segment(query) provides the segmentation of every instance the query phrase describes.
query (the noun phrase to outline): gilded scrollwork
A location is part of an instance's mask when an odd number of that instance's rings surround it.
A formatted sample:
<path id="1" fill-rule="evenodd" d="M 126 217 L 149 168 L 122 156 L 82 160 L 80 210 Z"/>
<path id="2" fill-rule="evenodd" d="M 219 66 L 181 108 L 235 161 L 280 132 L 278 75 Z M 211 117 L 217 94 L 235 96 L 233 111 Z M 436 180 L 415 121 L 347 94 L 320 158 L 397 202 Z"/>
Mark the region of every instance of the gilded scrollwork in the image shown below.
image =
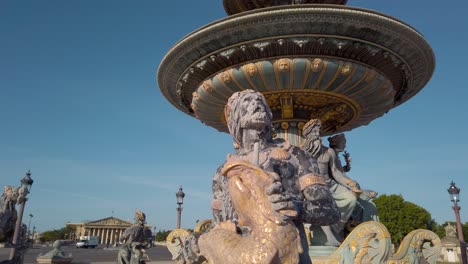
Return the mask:
<path id="1" fill-rule="evenodd" d="M 190 231 L 183 229 L 175 229 L 169 233 L 166 239 L 166 245 L 168 249 L 172 256 L 172 260 L 179 260 L 182 256 L 182 251 L 184 242 L 191 233 Z"/>
<path id="2" fill-rule="evenodd" d="M 281 111 L 282 120 L 287 120 L 285 119 L 296 117 L 294 113 L 296 111 L 306 112 L 308 116 L 299 122 L 306 122 L 312 118 L 317 118 L 321 120 L 323 124 L 323 133 L 333 133 L 349 123 L 357 117 L 360 112 L 360 108 L 358 104 L 350 100 L 331 93 L 316 91 L 282 91 L 276 91 L 274 92 L 265 92 L 264 95 L 269 105 L 273 111 Z M 282 109 L 291 105 L 292 115 L 288 113 L 288 108 Z M 285 104 L 284 98 L 289 98 L 291 104 Z"/>
<path id="3" fill-rule="evenodd" d="M 431 264 L 435 264 L 437 259 L 440 254 L 441 250 L 441 242 L 439 237 L 433 232 L 428 230 L 419 229 L 411 232 L 403 239 L 398 250 L 386 263 L 389 264 L 397 264 L 414 263 L 422 259 Z"/>
<path id="4" fill-rule="evenodd" d="M 391 245 L 390 236 L 386 228 L 381 223 L 370 221 L 358 225 L 348 236 L 338 249 L 331 256 L 312 257 L 312 262 L 315 264 L 339 264 L 343 263 L 366 264 L 377 264 L 384 263 L 390 254 L 390 247 Z"/>
<path id="5" fill-rule="evenodd" d="M 201 233 L 207 230 L 208 230 L 212 223 L 212 221 L 211 219 L 207 219 L 199 222 L 198 223 L 194 229 L 194 232 L 199 233 Z"/>

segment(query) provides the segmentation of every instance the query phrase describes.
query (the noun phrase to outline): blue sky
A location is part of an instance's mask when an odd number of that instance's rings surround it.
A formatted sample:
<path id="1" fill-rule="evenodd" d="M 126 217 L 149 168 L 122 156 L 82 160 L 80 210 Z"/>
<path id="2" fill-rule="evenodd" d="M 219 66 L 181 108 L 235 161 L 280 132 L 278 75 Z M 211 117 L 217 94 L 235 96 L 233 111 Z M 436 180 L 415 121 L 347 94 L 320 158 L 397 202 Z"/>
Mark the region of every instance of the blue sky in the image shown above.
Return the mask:
<path id="1" fill-rule="evenodd" d="M 0 185 L 17 185 L 29 168 L 35 181 L 24 215 L 33 214 L 32 225 L 41 231 L 63 227 L 65 222 L 101 219 L 113 215 L 124 220 L 133 219 L 135 207 L 146 213 L 148 222 L 160 229 L 173 229 L 176 223 L 176 207 L 175 192 L 182 183 L 186 194 L 181 227 L 193 228 L 198 220 L 210 218 L 211 178 L 217 167 L 232 150 L 230 135 L 222 134 L 177 110 L 164 99 L 156 83 L 156 71 L 162 58 L 173 44 L 195 29 L 225 16 L 221 0 L 175 1 L 140 0 L 20 1 L 0 1 Z M 455 1 L 449 5 L 436 1 L 401 1 L 349 0 L 349 5 L 376 10 L 401 19 L 421 32 L 432 46 L 436 56 L 436 69 L 432 79 L 424 89 L 409 101 L 368 125 L 347 133 L 349 151 L 354 162 L 349 176 L 357 180 L 363 188 L 373 189 L 382 194 L 402 194 L 405 199 L 426 208 L 437 222 L 454 221 L 454 216 L 446 190 L 453 179 L 461 190 L 461 219 L 468 222 L 467 111 L 464 107 L 468 97 L 466 55 L 463 48 L 468 41 L 468 1 Z"/>

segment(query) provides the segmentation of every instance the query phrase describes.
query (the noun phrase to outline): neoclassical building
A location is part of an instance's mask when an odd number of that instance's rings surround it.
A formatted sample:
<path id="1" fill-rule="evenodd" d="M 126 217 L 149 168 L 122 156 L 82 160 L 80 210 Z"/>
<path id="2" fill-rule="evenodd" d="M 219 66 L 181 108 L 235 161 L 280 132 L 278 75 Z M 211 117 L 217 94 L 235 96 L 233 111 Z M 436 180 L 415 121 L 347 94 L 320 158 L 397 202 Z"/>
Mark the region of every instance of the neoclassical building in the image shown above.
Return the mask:
<path id="1" fill-rule="evenodd" d="M 449 222 L 445 228 L 446 233 L 446 237 L 442 238 L 441 241 L 442 246 L 441 249 L 441 253 L 436 263 L 462 263 L 461 256 L 461 252 L 460 243 L 457 234 L 456 226 Z"/>
<path id="2" fill-rule="evenodd" d="M 132 225 L 132 223 L 113 217 L 107 217 L 99 220 L 81 223 L 66 223 L 66 227 L 71 227 L 75 229 L 75 233 L 70 235 L 70 239 L 79 239 L 80 236 L 99 236 L 99 244 L 109 244 L 111 245 L 117 243 L 124 231 Z M 150 228 L 152 226 L 147 226 Z"/>

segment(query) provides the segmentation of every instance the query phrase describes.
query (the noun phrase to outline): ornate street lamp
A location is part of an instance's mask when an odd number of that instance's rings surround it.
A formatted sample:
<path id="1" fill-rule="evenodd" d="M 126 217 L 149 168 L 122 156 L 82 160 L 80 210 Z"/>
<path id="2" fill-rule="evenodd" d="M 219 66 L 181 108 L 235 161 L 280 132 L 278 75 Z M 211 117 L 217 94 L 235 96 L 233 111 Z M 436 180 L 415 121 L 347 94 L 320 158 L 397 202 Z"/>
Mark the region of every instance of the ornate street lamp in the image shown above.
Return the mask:
<path id="1" fill-rule="evenodd" d="M 31 245 L 33 246 L 34 245 L 35 233 L 35 226 L 33 226 L 32 235 L 32 241 Z"/>
<path id="2" fill-rule="evenodd" d="M 181 185 L 179 189 L 179 190 L 176 194 L 178 207 L 177 208 L 177 226 L 178 230 L 180 228 L 181 220 L 181 216 L 183 200 L 185 196 L 185 194 L 183 191 L 183 189 Z"/>
<path id="3" fill-rule="evenodd" d="M 30 238 L 30 234 L 31 234 L 30 230 L 30 226 L 33 215 L 33 214 L 30 213 L 29 216 L 30 217 L 28 225 L 27 237 L 28 241 Z"/>
<path id="4" fill-rule="evenodd" d="M 456 187 L 454 182 L 452 181 L 448 191 L 451 200 L 454 204 L 453 207 L 452 207 L 455 213 L 457 226 L 457 230 L 460 246 L 462 262 L 463 264 L 467 264 L 467 255 L 466 248 L 464 240 L 463 231 L 461 223 L 460 216 L 459 212 L 461 208 L 458 206 L 460 189 Z"/>
<path id="5" fill-rule="evenodd" d="M 21 232 L 21 225 L 26 201 L 28 200 L 27 195 L 30 191 L 33 183 L 34 182 L 31 178 L 31 172 L 28 170 L 25 177 L 21 178 L 21 185 L 18 191 L 19 196 L 17 202 L 19 206 L 18 214 L 16 224 L 12 241 L 13 247 L 10 253 L 10 260 L 17 261 L 16 250 L 20 246 L 18 242 L 19 236 Z"/>

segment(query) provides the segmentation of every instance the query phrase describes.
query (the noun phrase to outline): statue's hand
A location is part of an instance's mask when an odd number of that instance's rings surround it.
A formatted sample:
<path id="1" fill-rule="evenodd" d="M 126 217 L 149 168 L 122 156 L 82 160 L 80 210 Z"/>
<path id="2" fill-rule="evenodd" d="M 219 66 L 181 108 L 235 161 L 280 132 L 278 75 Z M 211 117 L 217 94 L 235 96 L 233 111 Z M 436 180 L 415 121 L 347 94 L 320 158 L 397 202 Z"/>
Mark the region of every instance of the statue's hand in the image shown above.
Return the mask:
<path id="1" fill-rule="evenodd" d="M 284 192 L 281 182 L 277 181 L 275 181 L 266 189 L 266 193 L 268 196 L 269 201 L 271 202 L 272 206 L 275 211 L 288 210 L 294 210 L 294 205 L 292 201 L 292 198 L 288 193 Z"/>
<path id="2" fill-rule="evenodd" d="M 357 181 L 352 180 L 347 183 L 348 187 L 352 190 L 354 189 L 355 190 L 360 190 L 360 187 L 359 183 L 355 182 Z"/>
<path id="3" fill-rule="evenodd" d="M 378 194 L 378 192 L 370 190 L 364 190 L 363 193 L 367 198 L 372 199 L 376 198 Z"/>
<path id="4" fill-rule="evenodd" d="M 346 165 L 342 167 L 344 171 L 345 172 L 349 172 L 351 170 L 351 166 L 347 165 Z"/>

